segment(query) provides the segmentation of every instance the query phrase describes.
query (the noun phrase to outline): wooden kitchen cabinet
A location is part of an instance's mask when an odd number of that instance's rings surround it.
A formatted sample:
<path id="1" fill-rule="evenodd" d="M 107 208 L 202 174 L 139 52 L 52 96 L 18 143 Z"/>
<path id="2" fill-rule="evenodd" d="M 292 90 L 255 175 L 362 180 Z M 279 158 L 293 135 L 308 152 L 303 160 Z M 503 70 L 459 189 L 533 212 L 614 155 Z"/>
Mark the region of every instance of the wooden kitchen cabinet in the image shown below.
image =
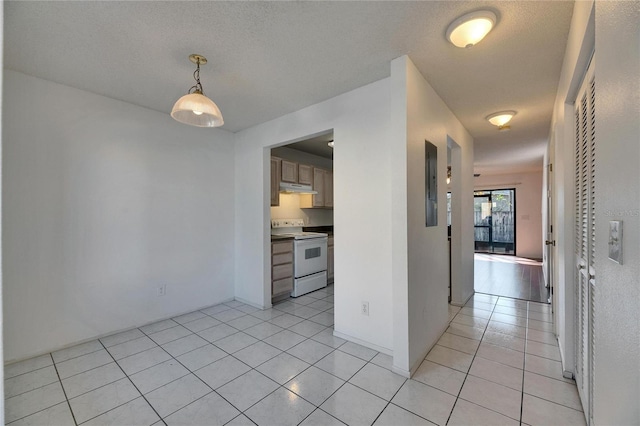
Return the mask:
<path id="1" fill-rule="evenodd" d="M 300 195 L 300 208 L 333 208 L 333 172 L 326 170 L 313 167 L 313 182 L 312 184 L 313 190 L 318 193 L 314 195 L 304 194 Z"/>
<path id="2" fill-rule="evenodd" d="M 298 183 L 298 163 L 282 159 L 281 162 L 281 181 L 289 183 Z"/>
<path id="3" fill-rule="evenodd" d="M 332 208 L 333 206 L 333 172 L 331 171 L 325 170 L 324 177 L 324 206 Z"/>
<path id="4" fill-rule="evenodd" d="M 279 206 L 279 191 L 281 171 L 281 165 L 282 159 L 275 157 L 271 157 L 271 171 L 270 169 L 271 177 L 271 195 L 270 193 L 271 201 L 271 206 Z"/>
<path id="5" fill-rule="evenodd" d="M 293 252 L 293 240 L 286 240 L 271 243 L 272 273 L 272 300 L 287 298 L 293 290 L 294 279 Z"/>
<path id="6" fill-rule="evenodd" d="M 313 185 L 313 167 L 309 165 L 299 164 L 298 167 L 298 182 L 296 183 L 307 185 Z"/>
<path id="7" fill-rule="evenodd" d="M 316 193 L 318 194 L 312 195 L 312 207 L 324 207 L 324 180 L 325 170 L 316 168 L 314 168 L 313 173 L 313 190 L 318 192 Z"/>
<path id="8" fill-rule="evenodd" d="M 327 283 L 329 284 L 334 282 L 334 237 L 330 235 L 328 239 L 327 256 Z"/>

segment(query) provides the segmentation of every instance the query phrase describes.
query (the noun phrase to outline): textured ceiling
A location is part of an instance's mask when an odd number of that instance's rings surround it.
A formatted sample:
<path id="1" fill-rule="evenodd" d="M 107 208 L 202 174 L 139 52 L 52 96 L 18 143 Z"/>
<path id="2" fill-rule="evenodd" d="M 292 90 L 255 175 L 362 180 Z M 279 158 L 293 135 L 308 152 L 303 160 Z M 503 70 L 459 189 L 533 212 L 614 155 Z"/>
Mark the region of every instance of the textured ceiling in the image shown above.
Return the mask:
<path id="1" fill-rule="evenodd" d="M 388 76 L 392 59 L 407 54 L 476 140 L 476 172 L 497 173 L 540 168 L 573 7 L 573 1 L 493 2 L 470 1 L 380 2 L 229 2 L 5 1 L 5 67 L 167 113 L 173 104 L 192 84 L 193 65 L 186 58 L 191 52 L 205 55 L 209 60 L 200 73 L 205 92 L 218 104 L 225 118 L 224 128 L 234 132 L 280 116 Z M 470 49 L 458 49 L 443 38 L 448 24 L 464 13 L 486 7 L 498 14 L 498 24 L 483 42 Z M 506 109 L 518 110 L 510 132 L 499 132 L 484 119 L 487 114 Z"/>

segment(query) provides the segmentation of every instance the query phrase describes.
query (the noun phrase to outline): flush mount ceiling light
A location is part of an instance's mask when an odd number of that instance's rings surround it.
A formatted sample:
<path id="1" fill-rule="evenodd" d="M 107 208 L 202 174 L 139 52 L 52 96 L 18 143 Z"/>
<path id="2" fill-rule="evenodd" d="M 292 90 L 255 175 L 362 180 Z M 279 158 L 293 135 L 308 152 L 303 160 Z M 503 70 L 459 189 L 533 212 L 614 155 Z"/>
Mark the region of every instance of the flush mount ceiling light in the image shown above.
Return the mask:
<path id="1" fill-rule="evenodd" d="M 500 111 L 502 112 L 497 112 L 486 117 L 487 120 L 492 124 L 498 127 L 499 130 L 509 130 L 510 126 L 506 124 L 512 119 L 515 114 L 516 116 L 516 111 Z"/>
<path id="2" fill-rule="evenodd" d="M 334 148 L 334 140 L 332 140 L 328 142 L 328 146 L 332 148 Z"/>
<path id="3" fill-rule="evenodd" d="M 457 19 L 450 24 L 446 33 L 446 38 L 453 44 L 458 47 L 464 48 L 468 48 L 473 46 L 482 40 L 492 29 L 496 22 L 496 16 L 493 12 L 486 10 L 481 10 L 466 14 Z"/>
<path id="4" fill-rule="evenodd" d="M 187 95 L 181 97 L 175 104 L 171 112 L 171 117 L 180 122 L 186 124 L 201 127 L 216 127 L 224 125 L 224 121 L 219 108 L 214 102 L 204 95 L 203 89 L 200 80 L 200 65 L 206 64 L 207 60 L 203 55 L 193 54 L 188 57 L 197 67 L 193 74 L 196 84 L 190 88 Z"/>

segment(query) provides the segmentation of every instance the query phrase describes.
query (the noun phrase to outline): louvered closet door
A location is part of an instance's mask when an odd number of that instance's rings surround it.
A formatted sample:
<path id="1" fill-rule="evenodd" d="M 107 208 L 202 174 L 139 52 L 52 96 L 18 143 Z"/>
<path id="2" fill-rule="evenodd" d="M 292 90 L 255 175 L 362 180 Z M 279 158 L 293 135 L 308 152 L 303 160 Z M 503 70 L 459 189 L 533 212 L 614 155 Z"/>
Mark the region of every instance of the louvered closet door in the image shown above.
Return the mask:
<path id="1" fill-rule="evenodd" d="M 593 348 L 595 297 L 595 281 L 596 277 L 594 265 L 595 243 L 595 218 L 596 188 L 595 145 L 596 141 L 595 126 L 595 83 L 592 60 L 576 99 L 575 106 L 575 254 L 576 261 L 575 288 L 576 333 L 575 338 L 575 362 L 576 380 L 585 415 L 591 424 L 592 414 L 594 346 Z"/>

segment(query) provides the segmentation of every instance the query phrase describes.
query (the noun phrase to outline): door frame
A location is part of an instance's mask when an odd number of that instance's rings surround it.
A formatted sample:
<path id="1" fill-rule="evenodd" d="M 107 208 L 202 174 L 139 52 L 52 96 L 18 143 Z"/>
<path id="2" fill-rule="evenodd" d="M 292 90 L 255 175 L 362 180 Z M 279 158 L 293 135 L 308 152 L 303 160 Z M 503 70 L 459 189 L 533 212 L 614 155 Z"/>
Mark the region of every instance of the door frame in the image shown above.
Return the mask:
<path id="1" fill-rule="evenodd" d="M 502 191 L 512 191 L 513 195 L 512 200 L 513 210 L 513 248 L 512 253 L 497 253 L 494 251 L 489 252 L 488 254 L 496 254 L 505 255 L 516 256 L 517 242 L 517 218 L 516 191 L 516 187 L 512 188 L 507 188 L 485 189 L 487 190 L 479 189 L 474 189 L 474 201 L 476 197 L 488 197 L 490 203 L 492 199 L 493 192 Z M 492 243 L 493 221 L 489 227 L 488 225 L 490 238 L 489 239 Z M 488 195 L 476 195 L 477 192 L 488 192 Z M 474 246 L 474 253 L 485 253 L 483 252 L 477 252 Z M 474 221 L 474 231 L 476 226 Z M 493 217 L 493 210 L 492 215 Z M 474 239 L 475 242 L 475 236 Z M 493 244 L 492 247 L 493 250 Z"/>

